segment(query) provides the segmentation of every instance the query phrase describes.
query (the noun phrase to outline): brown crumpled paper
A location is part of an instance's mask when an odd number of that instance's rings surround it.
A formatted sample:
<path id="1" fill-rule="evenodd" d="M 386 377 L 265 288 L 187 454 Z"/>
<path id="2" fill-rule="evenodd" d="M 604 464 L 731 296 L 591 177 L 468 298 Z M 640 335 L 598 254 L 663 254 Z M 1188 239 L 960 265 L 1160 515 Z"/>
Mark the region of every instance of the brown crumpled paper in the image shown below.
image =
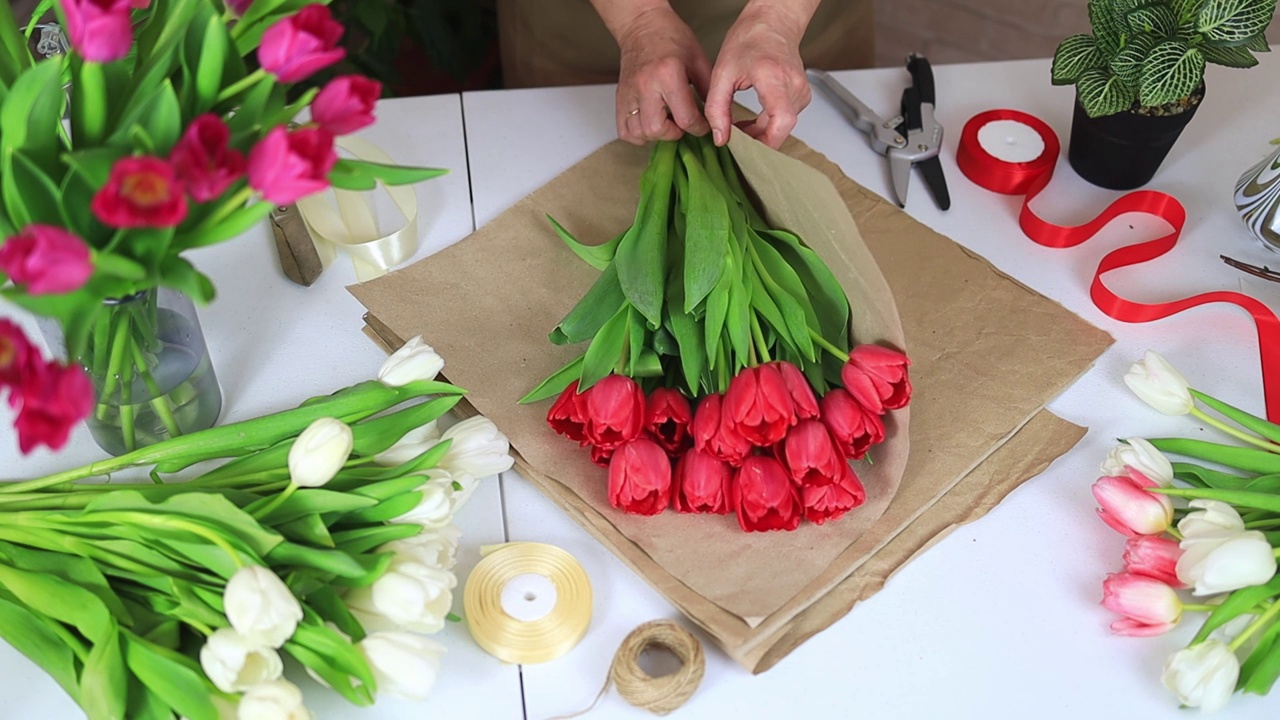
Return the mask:
<path id="1" fill-rule="evenodd" d="M 418 264 L 349 290 L 368 308 L 367 324 L 386 347 L 420 334 L 446 358 L 449 380 L 467 388 L 471 408 L 491 418 L 511 440 L 519 471 L 710 634 L 734 659 L 760 673 L 878 589 L 890 574 L 949 528 L 978 516 L 1077 442 L 1083 431 L 1041 409 L 1110 345 L 1110 338 L 1061 307 L 998 273 L 991 266 L 849 180 L 827 159 L 793 138 L 782 148 L 786 158 L 744 138 L 731 147 L 772 224 L 797 231 L 829 264 L 866 312 L 853 322 L 859 341 L 905 345 L 913 361 L 909 461 L 906 457 L 906 413 L 895 414 L 895 436 L 880 449 L 875 466 L 861 468 L 869 493 L 867 505 L 825 527 L 805 526 L 796 533 L 743 534 L 731 518 L 678 515 L 638 518 L 617 512 L 607 504 L 605 472 L 591 464 L 581 449 L 554 434 L 544 425 L 548 402 L 519 407 L 515 400 L 581 350 L 551 346 L 545 335 L 586 290 L 598 272 L 576 259 L 545 224 L 551 213 L 582 240 L 610 238 L 632 221 L 647 151 L 618 142 L 605 146 L 461 242 Z M 885 280 L 894 293 L 864 292 Z M 860 230 L 874 263 L 855 240 Z"/>

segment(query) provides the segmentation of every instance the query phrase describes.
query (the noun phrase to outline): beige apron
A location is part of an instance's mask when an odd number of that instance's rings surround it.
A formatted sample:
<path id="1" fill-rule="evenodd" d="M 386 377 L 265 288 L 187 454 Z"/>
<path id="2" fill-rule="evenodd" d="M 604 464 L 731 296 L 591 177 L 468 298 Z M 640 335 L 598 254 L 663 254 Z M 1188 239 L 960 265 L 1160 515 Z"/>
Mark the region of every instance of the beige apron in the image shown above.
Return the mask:
<path id="1" fill-rule="evenodd" d="M 614 40 L 588 0 L 497 0 L 498 17 L 505 86 L 510 88 L 613 83 L 618 79 L 620 52 Z M 800 47 L 806 66 L 832 70 L 870 67 L 874 57 L 874 26 L 871 0 L 823 0 L 815 13 Z M 726 33 L 744 7 L 746 0 L 671 0 L 672 8 L 689 24 L 713 62 Z"/>

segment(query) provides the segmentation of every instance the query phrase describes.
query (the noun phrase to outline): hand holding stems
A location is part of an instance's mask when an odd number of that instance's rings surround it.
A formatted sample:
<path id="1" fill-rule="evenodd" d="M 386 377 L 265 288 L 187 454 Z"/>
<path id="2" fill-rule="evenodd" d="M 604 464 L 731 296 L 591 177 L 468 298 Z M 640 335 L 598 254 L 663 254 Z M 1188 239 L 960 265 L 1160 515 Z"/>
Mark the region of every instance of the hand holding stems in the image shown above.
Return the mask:
<path id="1" fill-rule="evenodd" d="M 616 105 L 618 137 L 638 145 L 653 140 L 676 140 L 686 132 L 700 136 L 712 131 L 716 146 L 727 144 L 731 130 L 733 96 L 738 90 L 756 88 L 763 112 L 742 130 L 777 149 L 795 126 L 798 114 L 812 99 L 799 52 L 800 41 L 819 0 L 751 0 L 727 34 L 713 70 L 695 35 L 664 0 L 591 0 L 619 44 L 622 55 Z M 706 99 L 705 113 L 699 106 L 695 91 Z"/>

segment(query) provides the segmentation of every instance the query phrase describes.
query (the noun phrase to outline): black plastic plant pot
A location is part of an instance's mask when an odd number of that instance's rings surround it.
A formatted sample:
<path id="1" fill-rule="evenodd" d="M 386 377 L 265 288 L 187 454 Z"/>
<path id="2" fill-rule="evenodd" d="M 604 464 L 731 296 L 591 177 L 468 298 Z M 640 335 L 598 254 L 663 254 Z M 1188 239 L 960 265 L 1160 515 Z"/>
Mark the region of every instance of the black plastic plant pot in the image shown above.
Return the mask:
<path id="1" fill-rule="evenodd" d="M 1068 155 L 1069 163 L 1081 177 L 1094 185 L 1113 190 L 1129 190 L 1141 187 L 1152 179 L 1203 101 L 1204 86 L 1191 96 L 1201 98 L 1180 113 L 1171 115 L 1145 115 L 1130 111 L 1094 118 L 1089 117 L 1078 100 L 1075 105 Z"/>

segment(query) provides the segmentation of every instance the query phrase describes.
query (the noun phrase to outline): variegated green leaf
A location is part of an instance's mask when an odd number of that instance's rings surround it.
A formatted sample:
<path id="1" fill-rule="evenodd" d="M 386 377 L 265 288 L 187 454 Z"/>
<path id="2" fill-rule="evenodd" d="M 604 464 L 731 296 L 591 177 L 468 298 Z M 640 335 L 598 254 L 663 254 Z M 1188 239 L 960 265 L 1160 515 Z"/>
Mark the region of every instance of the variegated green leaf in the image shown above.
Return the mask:
<path id="1" fill-rule="evenodd" d="M 1147 5 L 1135 9 L 1127 13 L 1126 19 L 1129 29 L 1134 33 L 1148 33 L 1160 36 L 1171 36 L 1176 33 L 1179 23 L 1172 10 L 1167 5 Z"/>
<path id="2" fill-rule="evenodd" d="M 1203 43 L 1203 37 L 1196 28 L 1196 24 L 1194 19 L 1184 22 L 1179 25 L 1176 34 L 1176 38 L 1185 42 L 1193 46 L 1197 46 Z"/>
<path id="3" fill-rule="evenodd" d="M 1243 47 L 1253 52 L 1271 52 L 1268 40 L 1264 34 L 1259 34 L 1245 42 Z"/>
<path id="4" fill-rule="evenodd" d="M 1155 107 L 1170 103 L 1190 95 L 1202 83 L 1206 59 L 1199 49 L 1191 47 L 1180 41 L 1166 41 L 1157 45 L 1152 51 L 1144 64 L 1139 89 L 1139 99 L 1143 106 Z"/>
<path id="5" fill-rule="evenodd" d="M 1169 4 L 1172 8 L 1180 23 L 1186 22 L 1194 19 L 1198 13 L 1205 0 L 1170 0 Z"/>
<path id="6" fill-rule="evenodd" d="M 1110 67 L 1112 72 L 1131 87 L 1137 87 L 1140 81 L 1143 64 L 1147 56 L 1156 43 L 1155 39 L 1145 34 L 1139 34 L 1130 39 L 1129 43 L 1111 60 Z"/>
<path id="7" fill-rule="evenodd" d="M 1080 101 L 1089 117 L 1097 117 L 1111 115 L 1128 109 L 1132 106 L 1135 94 L 1133 89 L 1109 71 L 1100 69 L 1086 71 L 1077 84 Z"/>
<path id="8" fill-rule="evenodd" d="M 1053 59 L 1051 72 L 1052 82 L 1056 85 L 1067 85 L 1075 83 L 1086 71 L 1105 67 L 1107 63 L 1106 59 L 1098 48 L 1095 37 L 1085 34 L 1069 36 L 1058 47 Z"/>
<path id="9" fill-rule="evenodd" d="M 1114 11 L 1113 0 L 1088 0 L 1088 12 L 1098 47 L 1103 54 L 1109 58 L 1113 56 L 1121 49 L 1124 39 L 1121 23 L 1123 18 L 1118 18 Z"/>
<path id="10" fill-rule="evenodd" d="M 1248 49 L 1242 46 L 1224 47 L 1204 46 L 1199 49 L 1207 62 L 1234 68 L 1249 68 L 1257 65 L 1258 61 Z"/>
<path id="11" fill-rule="evenodd" d="M 1243 44 L 1265 31 L 1276 10 L 1277 0 L 1207 0 L 1200 10 L 1197 17 L 1197 28 L 1208 40 L 1216 43 Z"/>

